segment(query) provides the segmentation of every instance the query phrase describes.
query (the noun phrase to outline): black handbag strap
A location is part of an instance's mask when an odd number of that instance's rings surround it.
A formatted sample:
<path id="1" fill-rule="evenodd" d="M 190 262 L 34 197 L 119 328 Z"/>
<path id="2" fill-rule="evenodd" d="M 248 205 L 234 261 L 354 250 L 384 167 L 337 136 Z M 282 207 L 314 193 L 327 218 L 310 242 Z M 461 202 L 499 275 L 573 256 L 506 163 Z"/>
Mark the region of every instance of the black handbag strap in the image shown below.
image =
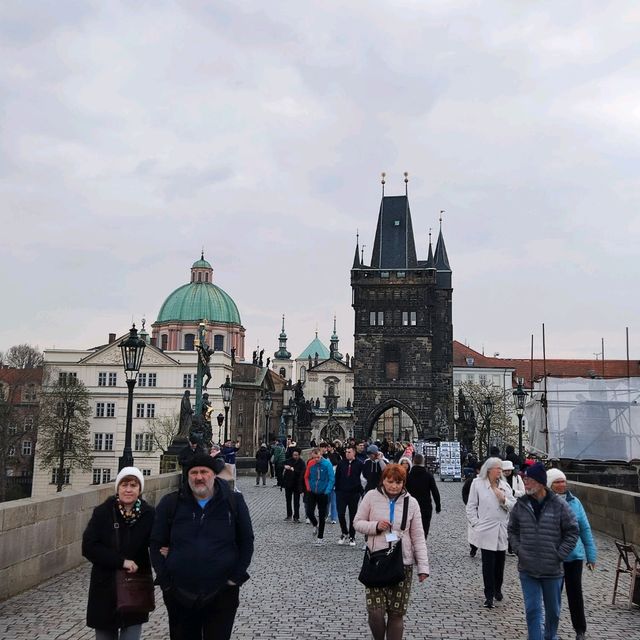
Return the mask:
<path id="1" fill-rule="evenodd" d="M 403 506 L 403 514 L 401 524 L 401 531 L 404 531 L 406 527 L 408 515 L 409 496 L 405 496 Z"/>

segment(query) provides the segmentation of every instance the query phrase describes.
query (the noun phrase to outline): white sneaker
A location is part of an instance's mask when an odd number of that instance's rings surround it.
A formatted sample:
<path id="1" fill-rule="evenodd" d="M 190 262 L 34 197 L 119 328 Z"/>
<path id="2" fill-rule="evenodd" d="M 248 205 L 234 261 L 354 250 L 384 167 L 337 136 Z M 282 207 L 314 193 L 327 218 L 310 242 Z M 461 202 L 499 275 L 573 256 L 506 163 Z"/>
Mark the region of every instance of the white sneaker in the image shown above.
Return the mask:
<path id="1" fill-rule="evenodd" d="M 339 545 L 344 545 L 347 540 L 347 536 L 343 535 L 341 535 L 337 543 Z"/>
<path id="2" fill-rule="evenodd" d="M 353 538 L 349 538 L 349 546 L 351 547 L 355 547 L 356 545 L 355 539 Z"/>
<path id="3" fill-rule="evenodd" d="M 308 518 L 306 518 L 305 521 L 306 524 L 310 524 L 310 519 Z"/>
<path id="4" fill-rule="evenodd" d="M 331 520 L 331 524 L 334 525 L 338 522 L 335 520 Z"/>

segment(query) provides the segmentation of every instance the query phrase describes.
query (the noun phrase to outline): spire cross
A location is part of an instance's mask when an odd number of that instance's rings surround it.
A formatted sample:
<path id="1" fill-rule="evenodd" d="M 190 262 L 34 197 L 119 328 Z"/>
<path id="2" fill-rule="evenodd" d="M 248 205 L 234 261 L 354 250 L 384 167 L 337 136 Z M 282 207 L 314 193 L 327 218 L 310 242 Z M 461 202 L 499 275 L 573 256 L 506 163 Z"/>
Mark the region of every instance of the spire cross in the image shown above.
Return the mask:
<path id="1" fill-rule="evenodd" d="M 433 243 L 432 242 L 432 229 L 430 226 L 429 231 L 429 244 Z"/>
<path id="2" fill-rule="evenodd" d="M 404 173 L 405 191 L 405 195 L 408 196 L 408 183 L 409 179 L 408 176 L 408 172 L 405 171 Z"/>
<path id="3" fill-rule="evenodd" d="M 285 329 L 285 314 L 283 314 L 282 317 L 282 330 L 284 333 Z"/>
<path id="4" fill-rule="evenodd" d="M 361 264 L 365 265 L 364 264 L 364 250 L 366 246 L 364 243 L 361 248 Z"/>
<path id="5" fill-rule="evenodd" d="M 439 222 L 440 224 L 440 232 L 442 228 L 442 214 L 445 213 L 445 210 L 440 210 Z"/>

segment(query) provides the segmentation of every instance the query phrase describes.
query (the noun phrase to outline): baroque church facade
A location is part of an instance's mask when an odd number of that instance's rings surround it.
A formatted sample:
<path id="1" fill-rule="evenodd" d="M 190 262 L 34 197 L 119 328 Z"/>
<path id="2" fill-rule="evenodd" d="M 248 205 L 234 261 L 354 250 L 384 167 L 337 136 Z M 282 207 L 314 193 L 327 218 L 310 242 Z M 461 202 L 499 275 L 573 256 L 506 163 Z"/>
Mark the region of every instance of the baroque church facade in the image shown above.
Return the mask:
<path id="1" fill-rule="evenodd" d="M 354 354 L 352 365 L 354 378 L 353 399 L 356 437 L 422 438 L 441 438 L 453 420 L 453 374 L 452 275 L 441 227 L 434 252 L 430 238 L 426 260 L 418 260 L 408 196 L 385 196 L 383 190 L 370 265 L 363 262 L 357 242 L 351 274 L 352 304 L 355 313 Z M 395 414 L 398 419 L 380 420 Z"/>

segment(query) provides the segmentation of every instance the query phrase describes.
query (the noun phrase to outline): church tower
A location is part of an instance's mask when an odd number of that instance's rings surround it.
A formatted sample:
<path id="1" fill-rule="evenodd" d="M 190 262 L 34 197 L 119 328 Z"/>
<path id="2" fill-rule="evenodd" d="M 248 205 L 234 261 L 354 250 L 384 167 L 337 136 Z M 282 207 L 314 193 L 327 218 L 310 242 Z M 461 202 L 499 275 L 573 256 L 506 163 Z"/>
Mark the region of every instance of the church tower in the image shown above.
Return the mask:
<path id="1" fill-rule="evenodd" d="M 354 408 L 356 420 L 356 437 L 369 437 L 382 415 L 401 411 L 413 424 L 412 434 L 423 439 L 442 436 L 453 421 L 452 276 L 441 228 L 434 254 L 429 241 L 427 260 L 418 260 L 408 196 L 385 196 L 383 175 L 383 191 L 370 265 L 366 265 L 357 245 L 351 274 L 352 304 L 355 312 L 354 393 Z M 393 436 L 405 439 L 408 433 L 393 426 Z"/>
<path id="2" fill-rule="evenodd" d="M 279 349 L 274 353 L 273 368 L 282 377 L 286 380 L 293 380 L 293 362 L 291 359 L 291 354 L 287 349 L 287 335 L 285 331 L 285 317 L 283 314 L 282 319 L 282 329 L 279 335 Z"/>

